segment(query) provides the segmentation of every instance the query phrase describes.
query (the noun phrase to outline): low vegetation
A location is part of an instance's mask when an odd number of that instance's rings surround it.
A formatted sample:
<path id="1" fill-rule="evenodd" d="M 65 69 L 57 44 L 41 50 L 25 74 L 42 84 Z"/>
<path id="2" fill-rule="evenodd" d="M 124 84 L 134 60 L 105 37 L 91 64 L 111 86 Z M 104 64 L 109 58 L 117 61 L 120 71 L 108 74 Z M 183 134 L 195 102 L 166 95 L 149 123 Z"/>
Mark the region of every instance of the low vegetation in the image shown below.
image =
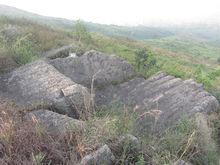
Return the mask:
<path id="1" fill-rule="evenodd" d="M 191 50 L 186 50 L 187 45 L 183 44 L 180 40 L 175 41 L 171 38 L 155 41 L 142 42 L 120 37 L 109 37 L 96 33 L 89 33 L 81 22 L 78 22 L 72 31 L 58 30 L 37 24 L 26 20 L 12 19 L 1 17 L 0 24 L 1 29 L 15 27 L 20 31 L 15 38 L 8 38 L 3 31 L 0 34 L 0 58 L 5 57 L 13 59 L 19 66 L 33 61 L 41 57 L 42 53 L 57 47 L 68 44 L 73 43 L 79 47 L 78 51 L 83 51 L 91 49 L 95 49 L 104 52 L 117 55 L 131 63 L 136 69 L 140 73 L 146 77 L 148 77 L 160 70 L 184 79 L 188 78 L 192 78 L 201 83 L 220 100 L 220 71 L 218 54 L 220 50 L 212 47 L 209 47 L 203 50 L 201 45 L 194 44 Z M 2 109 L 1 113 L 0 142 L 0 164 L 20 164 L 20 162 L 40 164 L 69 164 L 74 163 L 87 154 L 95 150 L 103 144 L 108 144 L 110 140 L 125 134 L 136 134 L 136 122 L 142 115 L 132 109 L 125 108 L 121 109 L 97 111 L 87 122 L 87 128 L 82 132 L 71 132 L 63 137 L 57 138 L 54 141 L 53 135 L 48 134 L 36 121 L 23 121 L 21 116 L 10 114 L 6 111 L 4 106 L 0 105 Z M 200 115 L 195 121 L 189 118 L 184 118 L 176 125 L 168 129 L 161 135 L 151 132 L 155 128 L 146 129 L 143 136 L 136 135 L 141 140 L 142 147 L 142 151 L 135 159 L 128 156 L 126 151 L 117 157 L 118 164 L 123 164 L 128 161 L 141 165 L 148 161 L 158 164 L 171 164 L 182 159 L 200 165 L 214 165 L 219 163 L 219 155 L 217 146 L 219 137 L 216 134 L 216 129 L 220 126 L 217 119 L 208 123 L 204 122 Z M 198 127 L 197 120 L 201 120 L 205 124 L 201 127 Z M 157 116 L 153 116 L 154 123 Z M 8 111 L 13 110 L 11 106 Z M 196 51 L 199 47 L 200 51 Z M 201 58 L 196 58 L 201 55 Z"/>
<path id="2" fill-rule="evenodd" d="M 1 51 L 0 56 L 12 57 L 19 65 L 30 62 L 40 57 L 43 52 L 60 46 L 72 43 L 78 46 L 77 50 L 80 54 L 86 50 L 95 49 L 99 51 L 117 55 L 131 63 L 139 72 L 148 77 L 160 70 L 177 77 L 184 78 L 182 79 L 192 78 L 205 85 L 206 89 L 210 91 L 215 91 L 215 95 L 220 98 L 218 91 L 220 87 L 219 80 L 220 76 L 219 75 L 220 70 L 218 62 L 218 49 L 210 46 L 206 43 L 201 43 L 187 39 L 185 40 L 170 37 L 163 39 L 148 40 L 147 43 L 126 38 L 118 37 L 109 37 L 96 33 L 89 33 L 81 21 L 78 21 L 72 31 L 68 31 L 57 29 L 52 29 L 46 26 L 39 25 L 30 21 L 22 19 L 13 19 L 5 17 L 0 17 L 0 26 L 10 30 L 14 28 L 17 29 L 18 36 L 9 38 L 6 36 L 4 31 L 0 34 L 1 39 L 0 46 Z M 144 50 L 147 52 L 147 56 L 140 57 L 139 53 Z M 203 54 L 197 58 L 198 54 L 197 52 L 202 52 Z M 194 45 L 195 47 L 190 46 L 189 45 Z M 176 46 L 169 45 L 171 44 Z"/>
<path id="3" fill-rule="evenodd" d="M 164 131 L 164 133 L 159 135 L 153 131 L 152 132 L 153 127 L 146 128 L 138 135 L 136 122 L 143 118 L 143 114 L 134 108 L 130 109 L 126 107 L 111 107 L 114 109 L 103 109 L 99 111 L 96 111 L 94 115 L 86 121 L 87 125 L 83 131 L 69 132 L 66 134 L 55 138 L 42 127 L 34 117 L 30 120 L 25 120 L 23 115 L 13 113 L 16 107 L 12 104 L 1 103 L 1 112 L 0 116 L 1 122 L 0 133 L 0 160 L 1 164 L 71 164 L 76 163 L 84 156 L 94 151 L 104 144 L 108 144 L 113 151 L 118 153 L 116 154 L 117 164 L 123 164 L 127 162 L 142 165 L 146 163 L 165 164 L 172 164 L 180 160 L 190 161 L 195 164 L 204 165 L 212 165 L 218 164 L 218 151 L 216 145 L 217 141 L 213 140 L 215 136 L 213 133 L 214 126 L 219 119 L 211 120 L 209 127 L 201 114 L 196 115 L 196 120 L 183 117 L 179 123 Z M 123 152 L 117 151 L 117 147 L 112 142 L 119 137 L 126 134 L 135 134 L 138 138 L 141 145 L 141 151 L 134 158 L 129 151 L 129 146 L 123 146 Z M 156 116 L 151 116 L 150 114 L 144 117 L 146 117 L 156 121 Z"/>

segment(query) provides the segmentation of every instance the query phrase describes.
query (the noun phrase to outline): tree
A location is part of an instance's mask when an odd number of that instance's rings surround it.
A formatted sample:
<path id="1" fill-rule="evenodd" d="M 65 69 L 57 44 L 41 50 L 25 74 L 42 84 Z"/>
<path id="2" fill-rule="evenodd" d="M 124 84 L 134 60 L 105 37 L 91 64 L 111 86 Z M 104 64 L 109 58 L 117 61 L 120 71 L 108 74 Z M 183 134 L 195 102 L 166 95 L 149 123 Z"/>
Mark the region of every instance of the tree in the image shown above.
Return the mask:
<path id="1" fill-rule="evenodd" d="M 87 30 L 85 26 L 82 21 L 79 20 L 77 21 L 76 22 L 74 30 L 74 35 L 76 39 L 79 43 L 84 42 L 87 44 L 90 44 L 92 39 L 91 35 L 90 34 Z"/>
<path id="2" fill-rule="evenodd" d="M 143 66 L 145 65 L 143 64 L 147 61 L 148 55 L 145 49 L 141 49 L 141 50 L 136 51 L 135 55 L 136 53 L 136 57 L 135 58 L 138 70 L 140 70 L 142 65 Z"/>
<path id="3" fill-rule="evenodd" d="M 136 53 L 136 55 L 135 59 L 138 70 L 139 72 L 141 68 L 148 68 L 152 67 L 156 65 L 156 60 L 153 55 L 153 54 L 144 49 L 139 49 L 141 50 L 136 51 L 135 55 Z"/>

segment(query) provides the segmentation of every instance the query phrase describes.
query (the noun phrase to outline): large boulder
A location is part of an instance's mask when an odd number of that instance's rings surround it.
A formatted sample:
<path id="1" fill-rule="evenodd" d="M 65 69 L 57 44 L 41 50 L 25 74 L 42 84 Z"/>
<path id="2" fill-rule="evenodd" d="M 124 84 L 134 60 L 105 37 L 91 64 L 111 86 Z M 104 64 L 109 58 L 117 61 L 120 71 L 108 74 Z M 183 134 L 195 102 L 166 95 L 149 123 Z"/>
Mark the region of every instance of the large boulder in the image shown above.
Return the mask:
<path id="1" fill-rule="evenodd" d="M 135 72 L 133 68 L 130 64 L 119 58 L 113 55 L 109 55 L 95 51 L 91 51 L 87 52 L 83 55 L 79 57 L 75 58 L 60 58 L 53 60 L 49 62 L 62 73 L 68 77 L 70 77 L 73 81 L 83 85 L 89 87 L 92 85 L 95 87 L 105 87 L 110 84 L 117 84 L 126 81 L 135 76 Z"/>
<path id="2" fill-rule="evenodd" d="M 115 161 L 115 158 L 110 149 L 107 145 L 105 145 L 103 146 L 93 153 L 90 154 L 84 157 L 81 161 L 80 165 L 113 165 Z"/>
<path id="3" fill-rule="evenodd" d="M 173 124 L 183 117 L 192 116 L 198 112 L 207 113 L 215 111 L 219 109 L 219 104 L 216 98 L 209 93 L 204 90 L 201 84 L 197 84 L 192 80 L 185 80 L 185 81 L 163 73 L 160 73 L 155 75 L 147 80 L 143 78 L 135 78 L 129 81 L 115 86 L 111 85 L 104 89 L 96 92 L 96 101 L 97 105 L 102 106 L 111 105 L 114 103 L 120 103 L 134 108 L 135 112 L 139 114 L 139 128 L 145 127 L 145 120 L 149 121 L 149 117 L 152 117 L 157 126 L 160 130 Z"/>
<path id="4" fill-rule="evenodd" d="M 157 74 L 146 80 L 146 79 L 137 76 L 132 66 L 123 60 L 113 55 L 109 55 L 94 51 L 90 51 L 79 57 L 58 58 L 46 61 L 40 60 L 24 66 L 4 76 L 0 77 L 0 89 L 4 90 L 12 96 L 23 105 L 31 105 L 41 103 L 49 105 L 57 112 L 65 114 L 77 118 L 83 116 L 87 116 L 91 108 L 90 103 L 91 101 L 94 108 L 93 99 L 95 93 L 95 103 L 98 107 L 114 105 L 115 102 L 132 107 L 139 116 L 138 120 L 139 130 L 150 125 L 146 120 L 154 123 L 153 130 L 162 130 L 178 121 L 184 116 L 192 116 L 198 112 L 207 113 L 215 111 L 219 108 L 219 102 L 209 93 L 204 90 L 202 85 L 197 83 L 192 80 L 184 80 L 162 73 Z M 89 93 L 86 87 L 91 88 Z"/>
<path id="5" fill-rule="evenodd" d="M 56 135 L 60 135 L 62 134 L 64 135 L 69 132 L 81 130 L 83 129 L 85 125 L 83 121 L 80 121 L 72 118 L 65 115 L 60 114 L 47 110 L 35 110 L 35 111 L 27 113 L 26 116 L 27 119 L 36 122 L 44 127 L 48 132 Z"/>
<path id="6" fill-rule="evenodd" d="M 51 108 L 55 111 L 62 114 L 66 114 L 72 117 L 76 118 L 83 117 L 84 111 L 86 114 L 90 107 L 90 95 L 87 89 L 81 85 L 74 82 L 69 78 L 58 72 L 54 67 L 49 64 L 44 60 L 40 60 L 21 67 L 8 74 L 1 77 L 1 87 L 8 95 L 10 97 L 15 100 L 17 104 L 27 107 L 34 107 L 40 105 Z"/>

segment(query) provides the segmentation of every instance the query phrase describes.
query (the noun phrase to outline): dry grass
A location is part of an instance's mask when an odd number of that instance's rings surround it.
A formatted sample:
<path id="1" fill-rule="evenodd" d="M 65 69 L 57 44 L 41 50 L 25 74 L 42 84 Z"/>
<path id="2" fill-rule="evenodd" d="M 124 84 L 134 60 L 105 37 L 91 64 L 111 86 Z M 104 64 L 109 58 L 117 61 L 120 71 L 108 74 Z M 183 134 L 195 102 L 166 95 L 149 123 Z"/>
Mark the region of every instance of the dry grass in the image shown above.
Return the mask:
<path id="1" fill-rule="evenodd" d="M 84 146 L 81 141 L 81 136 L 80 132 L 70 132 L 64 135 L 60 135 L 59 137 L 55 137 L 47 132 L 45 130 L 35 119 L 25 120 L 21 116 L 18 112 L 22 110 L 5 100 L 3 101 L 1 98 L 0 105 L 0 164 L 10 164 L 14 165 L 25 164 L 74 164 L 83 156 L 87 153 L 83 147 Z"/>
<path id="2" fill-rule="evenodd" d="M 137 106 L 130 110 L 126 107 L 123 107 L 119 113 L 110 113 L 111 111 L 96 113 L 87 120 L 85 129 L 74 132 L 68 132 L 67 134 L 54 137 L 53 135 L 46 132 L 42 126 L 35 119 L 25 120 L 18 114 L 19 108 L 5 100 L 0 99 L 0 164 L 19 164 L 75 164 L 80 161 L 82 157 L 96 150 L 104 144 L 108 144 L 112 146 L 118 147 L 117 141 L 112 145 L 112 142 L 119 137 L 128 133 L 132 133 L 135 126 L 135 121 L 144 115 L 151 116 L 155 121 L 159 119 L 160 111 L 156 110 L 144 114 L 139 111 Z M 156 164 L 169 164 L 181 160 L 181 159 L 192 162 L 196 164 L 211 164 L 216 162 L 216 151 L 215 144 L 211 136 L 212 131 L 209 126 L 205 117 L 198 113 L 195 120 L 184 120 L 166 131 L 162 136 L 158 137 L 149 133 L 150 136 L 138 137 L 142 145 L 142 149 L 135 159 L 126 154 L 124 150 L 117 154 L 117 162 L 126 162 L 130 160 L 140 163 L 145 161 L 145 157 L 148 157 L 150 161 Z M 114 153 L 115 149 L 111 148 Z"/>

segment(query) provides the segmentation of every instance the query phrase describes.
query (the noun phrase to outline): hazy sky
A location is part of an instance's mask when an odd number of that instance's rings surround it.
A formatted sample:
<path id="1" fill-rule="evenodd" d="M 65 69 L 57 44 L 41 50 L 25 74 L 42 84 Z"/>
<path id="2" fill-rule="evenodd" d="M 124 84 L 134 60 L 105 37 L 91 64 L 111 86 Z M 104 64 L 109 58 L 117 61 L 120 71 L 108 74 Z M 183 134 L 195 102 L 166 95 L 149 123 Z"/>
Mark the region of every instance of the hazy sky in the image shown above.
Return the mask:
<path id="1" fill-rule="evenodd" d="M 90 21 L 100 23 L 108 24 L 129 25 L 145 24 L 154 23 L 165 23 L 174 22 L 178 23 L 183 22 L 198 22 L 207 18 L 212 18 L 219 19 L 220 15 L 220 0 L 0 0 L 0 4 L 3 4 L 16 7 L 25 10 L 43 15 L 50 16 L 66 18 L 71 19 L 81 19 L 86 21 Z"/>

